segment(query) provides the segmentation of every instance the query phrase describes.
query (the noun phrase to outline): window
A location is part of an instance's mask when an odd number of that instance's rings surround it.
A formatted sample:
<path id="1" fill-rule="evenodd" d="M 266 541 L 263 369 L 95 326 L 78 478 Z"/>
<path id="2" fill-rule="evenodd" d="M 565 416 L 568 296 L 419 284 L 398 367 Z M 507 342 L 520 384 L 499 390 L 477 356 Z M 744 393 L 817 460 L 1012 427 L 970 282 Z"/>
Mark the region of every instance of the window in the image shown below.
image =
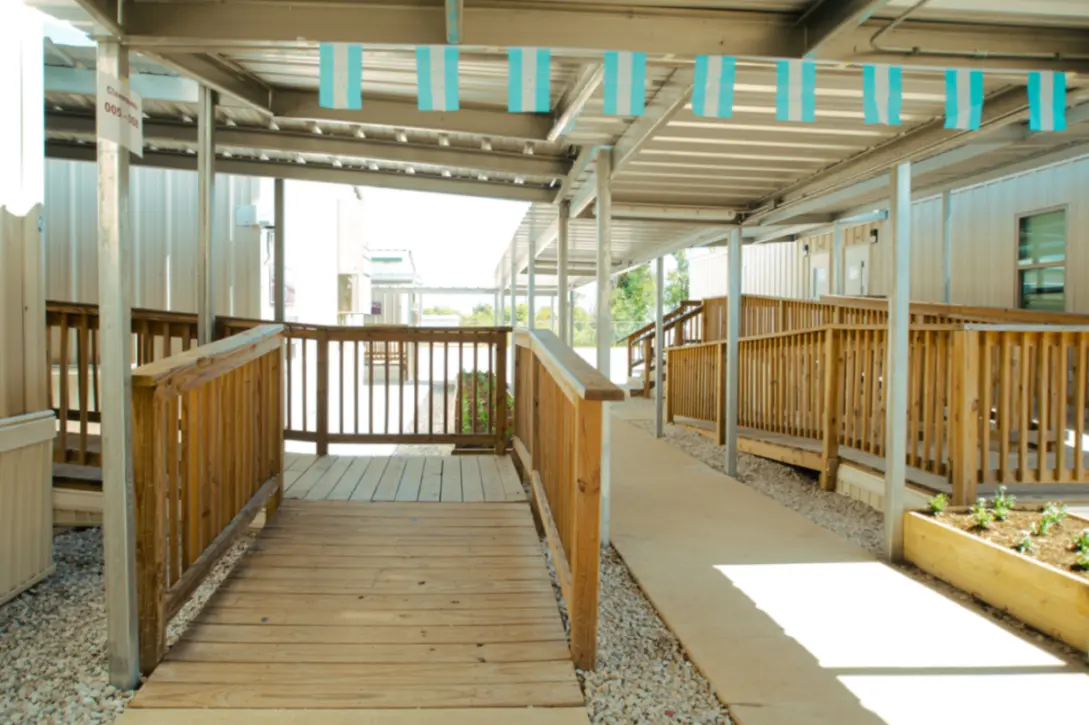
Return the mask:
<path id="1" fill-rule="evenodd" d="M 1066 210 L 1057 210 L 1019 217 L 1018 278 L 1019 306 L 1023 309 L 1065 312 L 1065 262 L 1066 240 Z"/>

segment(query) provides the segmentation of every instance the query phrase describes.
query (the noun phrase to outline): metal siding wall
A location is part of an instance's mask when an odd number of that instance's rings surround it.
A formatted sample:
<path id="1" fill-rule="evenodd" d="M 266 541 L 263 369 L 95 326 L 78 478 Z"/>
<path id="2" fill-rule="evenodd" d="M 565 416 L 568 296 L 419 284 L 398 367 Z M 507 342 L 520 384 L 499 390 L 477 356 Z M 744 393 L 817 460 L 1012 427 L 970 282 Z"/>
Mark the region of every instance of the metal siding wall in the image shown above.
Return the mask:
<path id="1" fill-rule="evenodd" d="M 196 173 L 140 167 L 131 169 L 131 197 L 134 242 L 131 259 L 132 306 L 195 312 L 196 242 Z M 46 283 L 48 299 L 93 303 L 98 299 L 97 254 L 97 180 L 95 164 L 51 159 L 46 161 L 45 226 Z M 256 317 L 260 315 L 260 232 L 257 226 L 238 227 L 234 223 L 236 206 L 256 203 L 259 195 L 259 179 L 217 175 L 213 247 L 217 313 Z"/>
<path id="2" fill-rule="evenodd" d="M 742 293 L 791 298 L 803 296 L 807 276 L 798 244 L 794 242 L 745 245 L 743 253 L 743 266 Z M 690 258 L 690 297 L 694 299 L 727 296 L 728 249 L 722 248 L 708 251 L 704 256 Z"/>

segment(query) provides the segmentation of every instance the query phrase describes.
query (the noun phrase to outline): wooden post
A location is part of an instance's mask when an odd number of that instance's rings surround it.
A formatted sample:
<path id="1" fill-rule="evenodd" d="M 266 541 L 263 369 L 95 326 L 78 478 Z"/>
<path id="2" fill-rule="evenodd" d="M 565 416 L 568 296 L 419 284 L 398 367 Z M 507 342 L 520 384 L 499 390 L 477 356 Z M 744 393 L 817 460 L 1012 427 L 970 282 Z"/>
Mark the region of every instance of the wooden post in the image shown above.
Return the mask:
<path id="1" fill-rule="evenodd" d="M 825 328 L 823 354 L 821 359 L 823 380 L 822 443 L 822 468 L 820 476 L 820 486 L 822 490 L 833 492 L 836 488 L 839 460 L 838 454 L 840 422 L 840 381 L 842 376 L 843 362 L 841 358 L 841 331 L 834 328 Z"/>
<path id="2" fill-rule="evenodd" d="M 525 392 L 525 398 L 529 412 L 526 418 L 528 428 L 531 470 L 537 470 L 541 469 L 542 451 L 540 442 L 538 438 L 540 434 L 540 376 L 541 372 L 535 351 L 525 355 L 525 364 L 529 366 L 525 375 L 528 382 L 528 388 Z"/>
<path id="3" fill-rule="evenodd" d="M 161 398 L 156 397 L 154 387 L 140 387 L 133 390 L 133 421 L 134 449 L 133 453 L 137 591 L 139 618 L 140 671 L 148 675 L 161 660 L 166 648 L 165 582 L 165 482 L 166 434 L 160 427 L 165 415 Z"/>
<path id="4" fill-rule="evenodd" d="M 726 429 L 727 417 L 726 402 L 727 380 L 727 344 L 720 344 L 716 346 L 715 363 L 715 406 L 716 438 L 719 445 L 726 445 Z"/>
<path id="5" fill-rule="evenodd" d="M 673 411 L 673 397 L 676 386 L 675 383 L 678 379 L 676 365 L 674 361 L 675 353 L 673 349 L 666 349 L 667 363 L 666 367 L 671 371 L 670 376 L 670 384 L 667 385 L 665 399 L 665 418 L 666 422 L 672 424 L 674 420 Z"/>
<path id="6" fill-rule="evenodd" d="M 279 484 L 275 493 L 270 497 L 266 506 L 266 522 L 272 519 L 282 502 L 284 491 L 283 482 L 284 464 L 284 385 L 283 364 L 285 348 L 282 344 L 279 349 L 270 354 L 270 378 L 267 385 L 271 395 L 270 411 L 273 419 L 270 425 L 269 435 L 272 448 L 271 459 L 273 475 L 279 478 Z"/>
<path id="7" fill-rule="evenodd" d="M 496 426 L 495 453 L 498 457 L 506 453 L 507 443 L 506 434 L 508 418 L 507 399 L 507 382 L 506 378 L 507 364 L 507 342 L 506 338 L 507 332 L 499 332 L 496 351 L 495 388 L 495 416 Z"/>
<path id="8" fill-rule="evenodd" d="M 575 405 L 575 500 L 574 504 L 575 520 L 572 551 L 568 555 L 571 562 L 572 582 L 572 601 L 567 603 L 571 627 L 571 656 L 576 667 L 590 671 L 595 667 L 601 533 L 598 524 L 601 514 L 602 402 L 576 400 Z"/>
<path id="9" fill-rule="evenodd" d="M 328 413 L 329 403 L 328 384 L 329 362 L 328 356 L 329 350 L 329 340 L 327 332 L 323 331 L 316 341 L 317 345 L 316 363 L 317 367 L 317 435 L 316 452 L 318 456 L 328 455 L 328 440 L 329 430 Z M 389 363 L 389 344 L 387 341 L 385 350 L 386 354 L 386 374 L 387 400 L 390 382 L 388 374 Z M 387 404 L 385 413 L 388 422 L 389 410 Z"/>
<path id="10" fill-rule="evenodd" d="M 644 339 L 644 349 L 643 354 L 644 360 L 643 398 L 649 398 L 651 387 L 651 364 L 653 359 L 652 354 L 652 340 L 649 336 Z"/>
<path id="11" fill-rule="evenodd" d="M 952 484 L 952 503 L 956 506 L 970 505 L 976 497 L 979 462 L 980 415 L 979 406 L 979 332 L 966 330 L 953 332 L 953 387 L 951 400 L 953 411 L 950 429 L 952 440 L 950 444 Z"/>

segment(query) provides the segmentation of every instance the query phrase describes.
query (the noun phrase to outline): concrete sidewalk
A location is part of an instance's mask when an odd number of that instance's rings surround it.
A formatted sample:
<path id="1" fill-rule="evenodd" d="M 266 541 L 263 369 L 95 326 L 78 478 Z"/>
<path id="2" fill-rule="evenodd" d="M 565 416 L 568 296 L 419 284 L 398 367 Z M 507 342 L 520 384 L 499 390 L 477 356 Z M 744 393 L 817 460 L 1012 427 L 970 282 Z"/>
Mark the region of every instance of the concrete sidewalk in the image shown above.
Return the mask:
<path id="1" fill-rule="evenodd" d="M 868 553 L 616 416 L 612 419 L 612 541 L 636 579 L 740 725 L 920 725 L 981 723 L 1074 722 L 1089 716 L 1089 675 L 1083 663 L 1068 663 L 996 623 L 874 559 Z"/>

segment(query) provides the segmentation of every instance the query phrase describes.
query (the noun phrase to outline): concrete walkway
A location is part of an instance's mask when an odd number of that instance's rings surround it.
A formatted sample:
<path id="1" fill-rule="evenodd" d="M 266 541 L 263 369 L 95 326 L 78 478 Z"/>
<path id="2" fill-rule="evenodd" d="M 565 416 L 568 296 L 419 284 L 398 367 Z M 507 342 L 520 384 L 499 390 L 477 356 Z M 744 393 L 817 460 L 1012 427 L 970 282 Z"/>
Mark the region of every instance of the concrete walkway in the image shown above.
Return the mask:
<path id="1" fill-rule="evenodd" d="M 627 423 L 619 414 L 612 420 L 612 541 L 639 583 L 740 725 L 917 725 L 1080 721 L 1089 706 L 1089 675 L 1082 663 L 1067 663 L 1029 641 L 872 558 L 866 552 L 751 489 Z"/>

